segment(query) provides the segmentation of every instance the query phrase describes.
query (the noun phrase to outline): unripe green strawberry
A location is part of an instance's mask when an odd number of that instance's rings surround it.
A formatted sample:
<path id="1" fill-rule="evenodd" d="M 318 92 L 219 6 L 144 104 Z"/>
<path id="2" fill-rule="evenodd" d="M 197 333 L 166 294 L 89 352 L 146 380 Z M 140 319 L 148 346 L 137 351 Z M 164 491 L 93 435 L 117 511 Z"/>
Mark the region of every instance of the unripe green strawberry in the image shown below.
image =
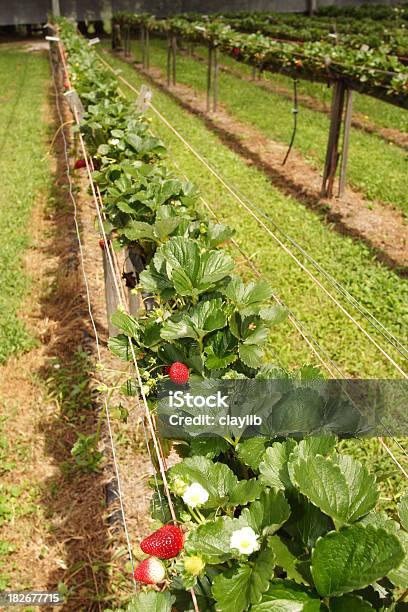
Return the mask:
<path id="1" fill-rule="evenodd" d="M 195 555 L 191 556 L 185 558 L 184 563 L 184 568 L 186 572 L 194 576 L 198 576 L 201 573 L 205 566 L 205 564 L 201 557 Z"/>

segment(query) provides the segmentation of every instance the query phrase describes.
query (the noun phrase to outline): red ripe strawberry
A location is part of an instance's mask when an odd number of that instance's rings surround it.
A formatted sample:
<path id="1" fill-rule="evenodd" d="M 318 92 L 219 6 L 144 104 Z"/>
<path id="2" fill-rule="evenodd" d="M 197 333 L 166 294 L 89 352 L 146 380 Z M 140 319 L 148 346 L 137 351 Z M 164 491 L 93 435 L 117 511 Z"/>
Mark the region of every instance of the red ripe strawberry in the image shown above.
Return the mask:
<path id="1" fill-rule="evenodd" d="M 188 381 L 189 377 L 189 371 L 186 365 L 180 362 L 175 362 L 170 366 L 169 373 L 170 379 L 177 384 L 183 385 Z"/>
<path id="2" fill-rule="evenodd" d="M 86 163 L 85 159 L 79 159 L 75 162 L 74 167 L 75 170 L 80 169 L 86 167 Z"/>
<path id="3" fill-rule="evenodd" d="M 68 82 L 69 81 L 64 81 L 64 87 L 67 91 L 70 87 L 70 86 Z"/>
<path id="4" fill-rule="evenodd" d="M 101 249 L 105 249 L 105 241 L 104 239 L 100 239 L 99 241 L 99 245 Z"/>
<path id="5" fill-rule="evenodd" d="M 233 57 L 238 57 L 240 54 L 240 49 L 238 47 L 234 47 L 232 51 L 232 54 L 235 56 Z"/>
<path id="6" fill-rule="evenodd" d="M 136 581 L 142 582 L 146 584 L 156 584 L 164 581 L 166 574 L 165 566 L 162 562 L 157 559 L 153 557 L 149 557 L 149 558 L 142 561 L 134 571 L 134 577 Z"/>
<path id="7" fill-rule="evenodd" d="M 147 537 L 141 542 L 140 547 L 144 553 L 163 559 L 169 559 L 177 556 L 183 547 L 184 541 L 184 535 L 181 529 L 174 525 L 165 525 Z"/>

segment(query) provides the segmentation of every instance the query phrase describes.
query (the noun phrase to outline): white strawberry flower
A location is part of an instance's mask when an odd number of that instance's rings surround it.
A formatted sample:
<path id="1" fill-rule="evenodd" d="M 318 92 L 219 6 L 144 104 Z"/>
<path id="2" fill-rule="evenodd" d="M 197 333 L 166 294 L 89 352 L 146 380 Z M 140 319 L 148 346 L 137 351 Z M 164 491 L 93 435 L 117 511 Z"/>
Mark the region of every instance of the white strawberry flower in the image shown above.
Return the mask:
<path id="1" fill-rule="evenodd" d="M 199 483 L 193 483 L 186 488 L 182 497 L 183 500 L 189 507 L 194 508 L 203 504 L 208 500 L 209 494 L 207 490 L 202 487 Z"/>
<path id="2" fill-rule="evenodd" d="M 238 530 L 236 530 L 232 533 L 230 541 L 230 545 L 231 549 L 237 549 L 241 554 L 250 555 L 255 551 L 259 549 L 258 536 L 251 527 L 245 527 Z"/>
<path id="3" fill-rule="evenodd" d="M 109 141 L 111 145 L 115 146 L 120 143 L 119 139 L 115 138 L 113 138 Z"/>

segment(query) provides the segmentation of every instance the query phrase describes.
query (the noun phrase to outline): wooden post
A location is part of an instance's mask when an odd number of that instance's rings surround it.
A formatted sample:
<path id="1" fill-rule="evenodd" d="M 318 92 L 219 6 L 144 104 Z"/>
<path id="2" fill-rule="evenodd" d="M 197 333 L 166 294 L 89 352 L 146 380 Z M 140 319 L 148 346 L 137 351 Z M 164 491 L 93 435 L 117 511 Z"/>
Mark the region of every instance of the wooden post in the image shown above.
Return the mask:
<path id="1" fill-rule="evenodd" d="M 346 180 L 346 173 L 348 157 L 349 144 L 351 123 L 352 119 L 352 90 L 348 88 L 346 92 L 346 106 L 344 122 L 343 141 L 342 148 L 341 163 L 339 183 L 339 191 L 338 193 L 339 197 L 343 196 L 345 190 Z"/>
<path id="2" fill-rule="evenodd" d="M 307 0 L 307 11 L 309 16 L 313 16 L 316 10 L 317 6 L 317 1 L 315 0 Z"/>
<path id="3" fill-rule="evenodd" d="M 145 32 L 145 66 L 146 70 L 150 70 L 150 36 L 149 29 L 150 28 L 146 27 Z"/>
<path id="4" fill-rule="evenodd" d="M 176 67 L 177 47 L 177 42 L 176 35 L 172 35 L 172 42 L 171 40 L 172 48 L 172 83 L 174 87 L 176 84 Z"/>
<path id="5" fill-rule="evenodd" d="M 167 87 L 170 87 L 170 83 L 171 61 L 171 53 L 172 49 L 171 44 L 171 37 L 169 33 L 168 32 L 167 43 Z"/>
<path id="6" fill-rule="evenodd" d="M 213 56 L 214 66 L 213 89 L 213 111 L 217 113 L 218 105 L 218 76 L 219 72 L 218 61 L 218 48 L 216 47 L 215 46 Z"/>
<path id="7" fill-rule="evenodd" d="M 108 328 L 108 332 L 110 337 L 118 335 L 120 332 L 111 322 L 111 316 L 118 309 L 119 302 L 115 287 L 114 279 L 111 267 L 107 256 L 106 249 L 109 248 L 106 244 L 102 249 L 102 253 L 104 277 L 105 295 L 107 316 Z"/>
<path id="8" fill-rule="evenodd" d="M 209 43 L 208 50 L 208 59 L 207 82 L 207 112 L 210 112 L 211 108 L 211 93 L 212 71 L 212 63 L 213 49 L 211 43 Z"/>
<path id="9" fill-rule="evenodd" d="M 141 55 L 141 60 L 142 66 L 144 69 L 145 65 L 145 29 L 143 25 L 143 23 L 140 27 L 140 35 Z"/>
<path id="10" fill-rule="evenodd" d="M 322 197 L 332 197 L 333 193 L 333 187 L 339 156 L 338 148 L 341 128 L 344 104 L 345 92 L 346 87 L 343 81 L 337 80 L 334 86 L 331 111 L 331 121 L 326 156 L 321 193 Z"/>

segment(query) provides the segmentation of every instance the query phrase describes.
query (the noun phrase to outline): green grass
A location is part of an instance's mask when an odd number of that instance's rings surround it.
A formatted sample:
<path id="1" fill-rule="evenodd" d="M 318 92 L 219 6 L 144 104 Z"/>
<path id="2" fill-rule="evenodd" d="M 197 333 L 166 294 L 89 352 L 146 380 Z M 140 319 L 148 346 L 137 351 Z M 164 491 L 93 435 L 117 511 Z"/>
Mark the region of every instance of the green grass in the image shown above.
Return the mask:
<path id="1" fill-rule="evenodd" d="M 351 132 L 348 169 L 348 180 L 351 185 L 362 192 L 370 200 L 377 199 L 408 212 L 406 171 L 407 173 L 406 152 L 394 144 L 386 142 L 377 135 L 364 133 L 360 130 L 352 128 Z M 289 143 L 293 129 L 292 101 L 281 96 L 261 89 L 255 84 L 226 73 L 220 73 L 219 98 L 233 117 L 256 128 L 265 136 L 283 143 Z M 316 169 L 322 170 L 325 157 L 329 126 L 329 117 L 325 114 L 302 107 L 300 112 L 295 146 Z M 206 90 L 206 65 L 179 53 L 177 60 L 177 81 L 200 91 Z M 154 39 L 151 44 L 151 65 L 165 69 L 166 41 Z"/>
<path id="2" fill-rule="evenodd" d="M 165 94 L 154 89 L 154 102 L 179 131 L 236 186 L 274 219 L 386 326 L 397 335 L 401 336 L 406 331 L 408 318 L 408 286 L 406 282 L 377 261 L 373 253 L 364 245 L 348 237 L 337 234 L 330 226 L 296 200 L 285 196 L 271 184 L 263 173 L 247 165 L 239 156 L 222 144 L 216 135 L 206 129 L 202 121 L 183 110 Z M 311 282 L 304 273 L 248 215 L 240 209 L 237 203 L 188 151 L 172 133 L 152 114 L 154 132 L 160 135 L 169 148 L 169 160 L 179 174 L 184 174 L 198 185 L 203 195 L 214 207 L 219 215 L 237 231 L 237 239 L 279 294 L 336 362 L 350 375 L 365 377 L 398 377 L 394 368 L 388 364 L 378 351 Z M 282 363 L 292 365 L 313 361 L 310 350 L 288 322 L 277 328 L 272 340 L 273 349 Z M 139 86 L 144 82 L 131 67 L 118 60 L 109 59 L 134 85 Z M 381 342 L 379 335 L 374 331 L 373 336 Z"/>
<path id="3" fill-rule="evenodd" d="M 30 216 L 35 200 L 45 189 L 49 175 L 49 167 L 42 159 L 46 153 L 45 140 L 47 129 L 43 114 L 47 93 L 49 75 L 47 57 L 14 49 L 0 49 L 0 80 L 1 84 L 0 101 L 0 233 L 2 237 L 0 249 L 0 364 L 10 356 L 32 347 L 33 341 L 18 314 L 30 289 L 30 281 L 24 270 L 23 256 L 30 244 Z"/>

